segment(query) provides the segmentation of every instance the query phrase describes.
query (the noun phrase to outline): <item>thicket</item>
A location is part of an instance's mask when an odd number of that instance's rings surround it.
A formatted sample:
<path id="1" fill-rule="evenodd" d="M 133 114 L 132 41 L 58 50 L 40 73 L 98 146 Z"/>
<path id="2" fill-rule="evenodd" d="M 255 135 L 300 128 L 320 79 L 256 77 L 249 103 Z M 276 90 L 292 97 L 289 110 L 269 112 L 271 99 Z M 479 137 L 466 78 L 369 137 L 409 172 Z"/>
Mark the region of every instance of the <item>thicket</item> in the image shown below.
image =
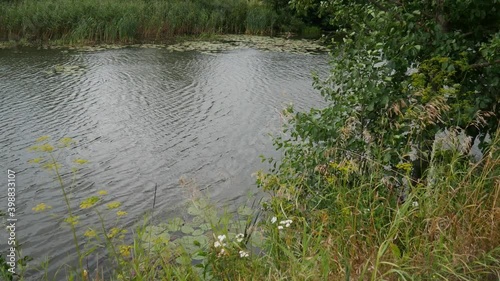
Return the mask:
<path id="1" fill-rule="evenodd" d="M 312 13 L 321 18 L 327 17 L 340 38 L 332 51 L 331 72 L 327 79 L 315 78 L 315 86 L 325 99 L 327 106 L 304 113 L 289 108 L 284 112 L 289 122 L 284 135 L 276 139 L 275 144 L 285 155 L 280 161 L 268 160 L 277 167 L 270 173 L 259 175 L 259 185 L 275 194 L 270 205 L 273 212 L 303 218 L 309 230 L 302 237 L 321 237 L 328 252 L 317 251 L 330 258 L 316 262 L 319 269 L 330 262 L 328 279 L 393 280 L 496 280 L 500 277 L 499 230 L 500 209 L 497 204 L 499 198 L 498 131 L 500 108 L 500 1 L 341 1 L 291 0 L 290 5 L 299 12 Z M 479 142 L 479 150 L 472 149 L 474 142 Z M 311 252 L 309 259 L 320 258 Z"/>

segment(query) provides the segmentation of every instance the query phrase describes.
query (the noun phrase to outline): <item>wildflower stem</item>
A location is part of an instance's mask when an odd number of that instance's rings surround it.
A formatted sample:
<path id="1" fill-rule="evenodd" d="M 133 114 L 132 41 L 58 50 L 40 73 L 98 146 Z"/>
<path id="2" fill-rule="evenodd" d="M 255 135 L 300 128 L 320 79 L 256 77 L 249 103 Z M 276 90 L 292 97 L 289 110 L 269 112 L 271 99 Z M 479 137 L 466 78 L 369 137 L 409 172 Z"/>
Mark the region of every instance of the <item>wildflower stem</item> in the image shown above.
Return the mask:
<path id="1" fill-rule="evenodd" d="M 73 216 L 71 207 L 68 196 L 66 192 L 64 187 L 64 183 L 55 159 L 53 154 L 50 151 L 49 154 L 51 158 L 54 165 L 54 169 L 64 197 L 70 218 L 74 217 Z M 72 232 L 74 242 L 78 257 L 78 259 L 80 270 L 82 276 L 82 280 L 84 280 L 85 276 L 84 275 L 84 270 L 82 261 L 83 257 L 82 257 L 79 245 L 78 239 L 76 233 L 75 224 L 72 222 L 70 225 Z M 75 181 L 75 178 L 72 179 Z"/>
<path id="2" fill-rule="evenodd" d="M 100 222 L 104 237 L 105 241 L 107 247 L 111 249 L 114 256 L 116 260 L 119 270 L 122 271 L 122 268 L 119 259 L 119 257 L 114 246 L 114 245 L 111 240 L 113 238 L 108 236 L 104 222 L 104 220 L 100 212 L 96 209 L 94 209 L 98 216 Z"/>
<path id="3" fill-rule="evenodd" d="M 157 183 L 155 185 L 154 194 L 153 203 L 152 212 L 152 216 L 151 220 L 153 224 L 154 222 L 154 212 L 156 199 L 157 187 Z M 148 246 L 149 250 L 149 254 L 151 254 L 151 245 L 150 247 L 151 241 L 151 232 L 148 234 L 150 234 Z"/>

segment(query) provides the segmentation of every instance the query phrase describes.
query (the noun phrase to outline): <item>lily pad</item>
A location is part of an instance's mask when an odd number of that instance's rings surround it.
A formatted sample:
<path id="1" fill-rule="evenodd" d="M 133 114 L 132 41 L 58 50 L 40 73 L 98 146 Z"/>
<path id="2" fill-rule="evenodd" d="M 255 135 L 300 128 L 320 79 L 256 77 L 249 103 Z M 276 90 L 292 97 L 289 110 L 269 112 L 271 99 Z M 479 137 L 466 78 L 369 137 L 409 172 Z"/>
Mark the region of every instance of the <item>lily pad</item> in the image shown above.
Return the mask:
<path id="1" fill-rule="evenodd" d="M 57 64 L 59 65 L 55 65 L 49 69 L 42 72 L 48 75 L 55 75 L 59 74 L 72 75 L 82 74 L 85 70 L 85 67 L 80 65 L 61 65 Z"/>
<path id="2" fill-rule="evenodd" d="M 195 206 L 190 206 L 187 210 L 188 214 L 195 216 L 202 214 L 202 210 L 201 210 Z"/>
<path id="3" fill-rule="evenodd" d="M 327 47 L 320 45 L 317 41 L 309 40 L 295 40 L 279 37 L 253 36 L 246 35 L 220 35 L 217 40 L 207 41 L 188 41 L 167 46 L 166 49 L 173 52 L 196 51 L 201 52 L 206 54 L 232 50 L 250 48 L 279 52 L 305 53 L 310 52 L 323 52 L 327 51 Z"/>
<path id="4" fill-rule="evenodd" d="M 211 229 L 211 225 L 209 223 L 205 223 L 203 224 L 202 224 L 199 226 L 201 230 L 206 231 L 210 230 Z"/>
<path id="5" fill-rule="evenodd" d="M 181 227 L 181 231 L 185 234 L 190 234 L 194 232 L 194 228 L 192 226 L 188 225 L 185 225 Z"/>
<path id="6" fill-rule="evenodd" d="M 203 246 L 208 244 L 209 242 L 209 240 L 207 236 L 203 235 L 193 235 L 193 245 L 196 240 L 200 245 L 202 245 Z"/>
<path id="7" fill-rule="evenodd" d="M 192 219 L 192 223 L 195 225 L 200 225 L 204 223 L 205 221 L 205 219 L 204 218 L 200 216 L 197 216 Z"/>
<path id="8" fill-rule="evenodd" d="M 184 223 L 184 221 L 182 219 L 178 218 L 174 218 L 167 224 L 167 228 L 168 230 L 173 232 L 175 231 L 179 231 Z"/>
<path id="9" fill-rule="evenodd" d="M 198 236 L 203 234 L 204 232 L 203 230 L 198 228 L 199 229 L 194 230 L 192 233 L 193 236 Z"/>
<path id="10" fill-rule="evenodd" d="M 161 227 L 155 226 L 149 226 L 147 227 L 146 227 L 145 231 L 142 237 L 144 243 L 145 242 L 149 242 L 167 244 L 170 240 L 170 235 L 166 229 Z"/>

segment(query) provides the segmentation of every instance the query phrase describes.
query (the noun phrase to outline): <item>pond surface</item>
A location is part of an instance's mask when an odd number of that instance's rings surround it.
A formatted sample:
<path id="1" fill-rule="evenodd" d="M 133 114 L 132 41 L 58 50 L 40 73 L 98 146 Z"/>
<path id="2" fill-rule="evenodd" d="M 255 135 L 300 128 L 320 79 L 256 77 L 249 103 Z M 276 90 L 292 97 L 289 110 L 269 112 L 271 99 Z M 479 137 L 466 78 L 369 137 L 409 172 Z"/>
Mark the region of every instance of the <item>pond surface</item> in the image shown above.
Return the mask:
<path id="1" fill-rule="evenodd" d="M 194 180 L 196 185 L 220 205 L 243 203 L 248 193 L 256 193 L 255 180 L 250 174 L 266 167 L 260 162 L 259 155 L 276 156 L 269 133 L 279 133 L 282 122 L 279 112 L 290 102 L 300 109 L 322 106 L 322 98 L 312 87 L 311 71 L 316 71 L 323 77 L 328 71 L 327 54 L 310 55 L 270 52 L 248 49 L 209 54 L 194 52 L 170 52 L 164 49 L 141 49 L 137 48 L 84 53 L 70 51 L 0 50 L 0 164 L 3 175 L 8 168 L 16 171 L 17 197 L 17 239 L 22 245 L 23 253 L 36 259 L 31 264 L 38 264 L 45 256 L 51 259 L 51 272 L 70 260 L 74 247 L 69 229 L 59 218 L 50 217 L 50 213 L 66 215 L 62 196 L 53 175 L 28 161 L 38 155 L 27 150 L 41 135 L 48 135 L 55 140 L 69 136 L 78 142 L 75 147 L 55 154 L 68 171 L 76 157 L 90 160 L 78 173 L 76 186 L 70 191 L 74 205 L 101 190 L 108 190 L 105 202 L 120 201 L 128 214 L 120 223 L 130 227 L 142 219 L 146 211 L 151 210 L 155 184 L 158 185 L 155 211 L 157 215 L 156 221 L 166 220 L 180 209 L 188 196 L 179 183 L 181 177 Z M 96 225 L 98 219 L 90 212 L 79 212 L 81 233 L 86 227 Z M 49 213 L 34 213 L 31 208 L 42 202 L 54 207 Z M 0 196 L 2 210 L 6 209 L 7 198 L 5 190 Z M 2 231 L 0 243 L 2 249 L 6 249 L 7 235 Z M 68 172 L 63 178 L 70 180 Z M 6 175 L 3 180 L 6 187 Z"/>

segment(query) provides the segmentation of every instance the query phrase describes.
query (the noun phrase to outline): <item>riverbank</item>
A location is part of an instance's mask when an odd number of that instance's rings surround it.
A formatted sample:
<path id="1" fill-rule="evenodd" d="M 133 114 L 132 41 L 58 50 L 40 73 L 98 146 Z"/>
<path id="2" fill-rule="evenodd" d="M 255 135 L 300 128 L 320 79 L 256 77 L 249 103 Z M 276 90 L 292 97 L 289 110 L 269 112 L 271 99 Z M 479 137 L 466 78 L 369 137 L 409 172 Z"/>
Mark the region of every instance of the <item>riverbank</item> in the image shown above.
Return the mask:
<path id="1" fill-rule="evenodd" d="M 196 0 L 183 1 L 179 0 L 162 1 L 154 0 L 126 1 L 110 0 L 99 1 L 95 0 L 74 1 L 68 0 L 43 0 L 39 1 L 22 1 L 2 2 L 0 6 L 2 13 L 0 17 L 0 41 L 23 45 L 33 44 L 38 46 L 60 44 L 83 44 L 87 45 L 109 43 L 117 44 L 160 43 L 171 42 L 174 37 L 189 35 L 216 34 L 236 34 L 273 35 L 280 32 L 302 32 L 309 37 L 320 36 L 320 31 L 316 28 L 307 26 L 296 19 L 294 24 L 287 25 L 271 7 L 260 1 L 233 0 L 229 1 L 218 1 Z"/>
<path id="2" fill-rule="evenodd" d="M 396 203 L 394 193 L 388 190 L 387 172 L 391 172 L 408 180 L 404 165 L 391 171 L 381 165 L 380 159 L 373 161 L 367 171 L 361 171 L 355 162 L 332 163 L 316 172 L 324 181 L 322 186 L 335 199 L 328 208 L 308 209 L 309 199 L 300 196 L 300 188 L 308 188 L 304 178 L 285 178 L 275 174 L 257 173 L 257 183 L 272 194 L 267 201 L 238 206 L 234 213 L 225 212 L 221 207 L 213 204 L 199 192 L 194 181 L 183 178 L 178 181 L 190 195 L 190 202 L 181 216 L 152 224 L 153 219 L 145 221 L 143 226 L 135 230 L 129 240 L 125 238 L 128 231 L 117 222 L 105 225 L 101 216 L 110 218 L 127 216 L 120 201 L 108 202 L 108 191 L 101 190 L 72 207 L 79 212 L 96 211 L 103 224 L 85 228 L 79 224 L 80 216 L 68 214 L 63 221 L 73 229 L 80 262 L 79 266 L 58 275 L 56 280 L 315 280 L 497 280 L 500 272 L 500 226 L 498 201 L 500 194 L 500 135 L 496 133 L 484 158 L 477 162 L 462 152 L 458 146 L 451 146 L 444 149 L 436 146 L 432 153 L 446 153 L 450 159 L 433 158 L 429 168 L 431 172 L 425 180 L 414 186 L 404 202 Z M 46 154 L 56 153 L 54 144 L 73 143 L 68 137 L 56 142 L 42 136 L 31 149 Z M 57 174 L 59 169 L 55 162 L 34 159 L 31 163 L 48 164 Z M 49 212 L 51 207 L 42 202 L 32 209 L 37 212 Z M 106 248 L 109 257 L 99 259 L 97 247 Z M 356 177 L 356 186 L 350 185 L 347 177 Z M 87 161 L 77 158 L 76 165 L 85 165 Z M 62 195 L 68 186 L 61 182 Z M 92 261 L 91 266 L 83 264 L 86 259 Z M 54 280 L 46 275 L 42 280 Z M 154 203 L 151 215 L 154 218 Z M 78 241 L 85 241 L 80 247 Z"/>

